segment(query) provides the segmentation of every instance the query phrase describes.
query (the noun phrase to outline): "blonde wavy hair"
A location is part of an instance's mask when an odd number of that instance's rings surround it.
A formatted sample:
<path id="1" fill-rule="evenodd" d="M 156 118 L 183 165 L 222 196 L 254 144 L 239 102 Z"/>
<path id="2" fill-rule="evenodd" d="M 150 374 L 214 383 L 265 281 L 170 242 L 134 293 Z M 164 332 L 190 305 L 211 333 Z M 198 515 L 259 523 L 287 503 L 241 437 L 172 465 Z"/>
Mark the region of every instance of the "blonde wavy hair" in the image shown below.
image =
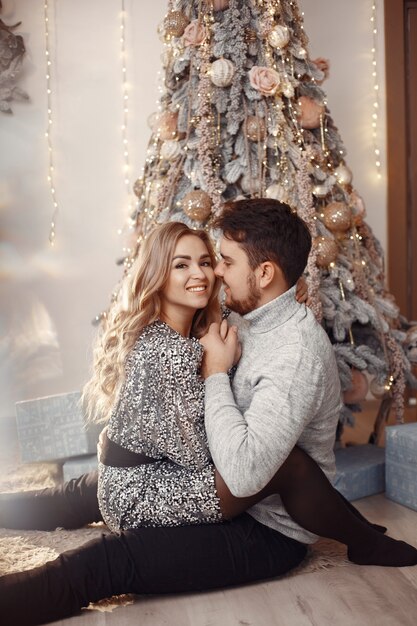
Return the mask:
<path id="1" fill-rule="evenodd" d="M 125 366 L 127 357 L 143 329 L 158 319 L 161 313 L 161 294 L 168 280 L 176 246 L 180 239 L 186 235 L 192 235 L 201 239 L 206 245 L 213 267 L 216 262 L 215 254 L 209 235 L 203 230 L 191 230 L 187 225 L 177 222 L 170 222 L 156 227 L 143 244 L 138 257 L 132 266 L 130 276 L 124 280 L 121 298 L 113 304 L 100 331 L 93 353 L 93 375 L 83 389 L 82 401 L 89 421 L 100 422 L 107 422 L 125 376 Z M 218 296 L 220 281 L 216 279 L 207 307 L 196 312 L 193 321 L 191 335 L 198 338 L 205 334 L 210 324 L 220 319 L 220 310 Z"/>

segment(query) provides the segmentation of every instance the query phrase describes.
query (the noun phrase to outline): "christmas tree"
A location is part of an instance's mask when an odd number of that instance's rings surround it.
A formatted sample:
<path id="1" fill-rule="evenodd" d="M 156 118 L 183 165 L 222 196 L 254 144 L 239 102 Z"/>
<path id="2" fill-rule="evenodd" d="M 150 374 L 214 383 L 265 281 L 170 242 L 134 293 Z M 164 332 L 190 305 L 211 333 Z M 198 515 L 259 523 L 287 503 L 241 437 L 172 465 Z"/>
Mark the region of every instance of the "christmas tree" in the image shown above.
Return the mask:
<path id="1" fill-rule="evenodd" d="M 352 423 L 352 413 L 366 396 L 370 378 L 372 394 L 393 402 L 399 420 L 402 416 L 405 381 L 415 384 L 405 349 L 406 327 L 392 296 L 386 291 L 382 249 L 365 220 L 364 202 L 352 184 L 352 173 L 346 162 L 346 154 L 341 138 L 329 112 L 321 85 L 326 76 L 327 66 L 323 59 L 310 60 L 300 9 L 295 0 L 171 0 L 159 33 L 163 42 L 164 87 L 159 109 L 149 120 L 152 131 L 142 175 L 134 185 L 139 204 L 130 220 L 132 237 L 124 263 L 128 273 L 142 241 L 156 224 L 169 220 L 183 221 L 193 228 L 209 228 L 213 218 L 220 210 L 224 201 L 247 197 L 269 197 L 288 203 L 308 224 L 313 237 L 313 247 L 306 272 L 313 311 L 326 330 L 334 346 L 345 402 L 341 423 Z"/>

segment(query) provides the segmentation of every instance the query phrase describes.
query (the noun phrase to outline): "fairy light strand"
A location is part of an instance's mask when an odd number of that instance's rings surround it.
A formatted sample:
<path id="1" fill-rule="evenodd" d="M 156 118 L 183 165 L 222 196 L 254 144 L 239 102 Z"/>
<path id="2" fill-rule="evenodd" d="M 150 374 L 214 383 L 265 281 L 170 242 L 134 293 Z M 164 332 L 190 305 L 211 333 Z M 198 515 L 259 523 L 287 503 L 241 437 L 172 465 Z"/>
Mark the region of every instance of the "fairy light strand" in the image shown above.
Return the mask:
<path id="1" fill-rule="evenodd" d="M 129 95 L 130 87 L 128 79 L 126 40 L 126 21 L 128 17 L 125 0 L 121 0 L 120 13 L 120 40 L 121 76 L 122 86 L 121 90 L 122 100 L 122 119 L 121 132 L 123 163 L 122 167 L 123 179 L 127 196 L 127 218 L 125 226 L 117 231 L 119 235 L 125 235 L 127 229 L 129 240 L 134 228 L 134 221 L 132 217 L 134 211 L 137 207 L 137 201 L 134 196 L 131 178 L 131 171 L 128 124 L 129 118 Z M 127 247 L 123 246 L 123 252 L 126 260 L 130 257 L 132 250 L 130 242 Z"/>
<path id="2" fill-rule="evenodd" d="M 48 174 L 47 178 L 53 206 L 49 235 L 49 241 L 52 247 L 55 243 L 56 231 L 56 222 L 59 211 L 59 207 L 56 192 L 54 170 L 54 157 L 52 139 L 53 118 L 51 76 L 51 65 L 50 34 L 49 25 L 50 17 L 48 0 L 44 0 L 44 22 L 45 44 L 46 80 L 46 91 L 47 95 L 46 99 L 47 109 L 47 126 L 45 134 L 48 152 Z"/>
<path id="3" fill-rule="evenodd" d="M 126 17 L 125 0 L 121 0 L 120 27 L 121 60 L 122 68 L 122 89 L 123 111 L 123 122 L 121 127 L 122 135 L 122 143 L 124 167 L 123 166 L 124 178 L 124 182 L 129 198 L 129 209 L 131 209 L 131 191 L 130 168 L 130 163 L 128 143 L 128 124 L 129 102 L 129 92 L 127 76 L 126 42 L 125 34 L 126 26 Z"/>
<path id="4" fill-rule="evenodd" d="M 370 19 L 372 26 L 372 67 L 373 89 L 373 102 L 372 125 L 372 145 L 374 154 L 377 177 L 381 179 L 381 153 L 378 141 L 378 130 L 380 102 L 378 68 L 377 56 L 378 36 L 377 13 L 377 0 L 372 0 L 372 14 Z"/>

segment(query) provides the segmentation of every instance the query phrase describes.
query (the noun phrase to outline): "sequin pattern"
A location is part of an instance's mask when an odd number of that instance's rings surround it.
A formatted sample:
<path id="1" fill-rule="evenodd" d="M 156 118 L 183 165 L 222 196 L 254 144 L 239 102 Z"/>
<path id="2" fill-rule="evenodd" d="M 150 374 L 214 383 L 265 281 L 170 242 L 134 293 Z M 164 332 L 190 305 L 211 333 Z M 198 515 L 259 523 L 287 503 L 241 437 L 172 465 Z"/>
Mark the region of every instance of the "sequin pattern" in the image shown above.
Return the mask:
<path id="1" fill-rule="evenodd" d="M 201 523 L 215 523 L 222 519 L 214 482 L 214 469 L 209 452 L 204 425 L 204 382 L 198 374 L 203 349 L 197 340 L 185 338 L 160 320 L 145 328 L 127 359 L 125 381 L 109 421 L 108 438 L 131 451 L 144 453 L 158 461 L 131 468 L 115 468 L 99 464 L 98 499 L 103 518 L 113 531 L 144 526 L 170 526 Z"/>

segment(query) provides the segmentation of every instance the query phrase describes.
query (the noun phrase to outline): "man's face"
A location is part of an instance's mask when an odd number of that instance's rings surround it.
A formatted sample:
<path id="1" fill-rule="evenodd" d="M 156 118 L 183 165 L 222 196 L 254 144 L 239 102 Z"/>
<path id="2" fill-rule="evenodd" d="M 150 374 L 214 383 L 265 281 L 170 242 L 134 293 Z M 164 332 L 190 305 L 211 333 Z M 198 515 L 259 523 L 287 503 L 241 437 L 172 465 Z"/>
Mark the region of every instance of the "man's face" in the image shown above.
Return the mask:
<path id="1" fill-rule="evenodd" d="M 257 308 L 261 295 L 257 282 L 256 273 L 250 268 L 247 255 L 237 242 L 223 237 L 220 244 L 220 251 L 221 259 L 215 269 L 215 274 L 222 279 L 226 298 L 225 305 L 232 310 L 243 315 Z"/>

